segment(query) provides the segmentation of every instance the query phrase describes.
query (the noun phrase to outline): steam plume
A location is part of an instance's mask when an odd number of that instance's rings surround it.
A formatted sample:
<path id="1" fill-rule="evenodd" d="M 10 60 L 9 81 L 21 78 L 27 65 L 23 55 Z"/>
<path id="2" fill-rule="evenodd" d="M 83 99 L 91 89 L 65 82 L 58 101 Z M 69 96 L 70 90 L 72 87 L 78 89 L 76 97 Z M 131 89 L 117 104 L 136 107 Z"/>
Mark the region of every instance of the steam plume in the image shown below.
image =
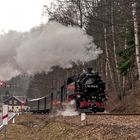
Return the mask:
<path id="1" fill-rule="evenodd" d="M 92 38 L 84 33 L 80 28 L 72 27 L 71 26 L 67 27 L 55 22 L 51 22 L 49 23 L 33 29 L 29 32 L 25 32 L 21 33 L 22 32 L 11 31 L 8 33 L 0 36 L 0 68 L 1 66 L 0 78 L 5 79 L 9 78 L 18 73 L 22 72 L 26 72 L 32 74 L 39 72 L 45 71 L 47 72 L 52 68 L 50 67 L 55 66 L 57 65 L 63 68 L 68 68 L 72 66 L 71 63 L 73 62 L 77 63 L 79 61 L 84 62 L 95 59 L 99 56 L 98 55 L 102 53 L 102 52 L 99 48 L 98 50 L 96 46 L 93 42 Z"/>

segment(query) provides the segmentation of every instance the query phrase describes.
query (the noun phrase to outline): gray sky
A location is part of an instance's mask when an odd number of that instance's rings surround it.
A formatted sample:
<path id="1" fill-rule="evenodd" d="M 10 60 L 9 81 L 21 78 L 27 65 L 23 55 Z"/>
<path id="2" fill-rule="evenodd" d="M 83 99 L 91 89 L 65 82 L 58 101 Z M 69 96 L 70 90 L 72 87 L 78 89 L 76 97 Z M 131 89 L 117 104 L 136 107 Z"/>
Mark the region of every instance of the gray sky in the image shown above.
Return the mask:
<path id="1" fill-rule="evenodd" d="M 13 30 L 22 31 L 26 31 L 33 27 L 38 25 L 41 24 L 41 16 L 43 9 L 43 5 L 45 4 L 49 4 L 49 3 L 54 0 L 0 0 L 0 32 L 4 31 L 8 31 L 9 29 Z"/>

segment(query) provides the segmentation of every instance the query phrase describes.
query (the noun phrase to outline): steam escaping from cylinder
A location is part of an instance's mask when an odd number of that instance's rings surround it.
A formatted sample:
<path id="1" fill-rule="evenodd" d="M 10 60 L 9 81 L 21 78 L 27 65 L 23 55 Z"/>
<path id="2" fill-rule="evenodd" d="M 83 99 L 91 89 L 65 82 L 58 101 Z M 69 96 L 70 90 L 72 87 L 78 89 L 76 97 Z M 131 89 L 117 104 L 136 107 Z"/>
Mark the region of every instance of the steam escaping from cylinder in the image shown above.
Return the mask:
<path id="1" fill-rule="evenodd" d="M 29 32 L 22 32 L 10 31 L 7 33 L 0 36 L 0 66 L 1 68 L 0 79 L 7 79 L 12 77 L 13 76 L 23 72 L 24 73 L 34 74 L 37 73 L 44 71 L 46 72 L 50 71 L 53 66 L 59 66 L 63 68 L 68 68 L 72 67 L 72 63 L 85 62 L 96 59 L 102 52 L 102 50 L 96 46 L 93 42 L 93 38 L 87 35 L 82 29 L 75 27 L 69 26 L 67 27 L 56 22 L 49 22 L 51 23 L 34 28 Z"/>
<path id="2" fill-rule="evenodd" d="M 109 112 L 110 111 L 106 110 L 102 113 L 109 114 Z"/>
<path id="3" fill-rule="evenodd" d="M 57 116 L 75 116 L 80 114 L 78 113 L 80 112 L 76 111 L 75 106 L 75 100 L 73 100 L 69 102 L 64 104 L 63 106 L 63 110 L 60 111 L 59 109 L 57 112 Z"/>

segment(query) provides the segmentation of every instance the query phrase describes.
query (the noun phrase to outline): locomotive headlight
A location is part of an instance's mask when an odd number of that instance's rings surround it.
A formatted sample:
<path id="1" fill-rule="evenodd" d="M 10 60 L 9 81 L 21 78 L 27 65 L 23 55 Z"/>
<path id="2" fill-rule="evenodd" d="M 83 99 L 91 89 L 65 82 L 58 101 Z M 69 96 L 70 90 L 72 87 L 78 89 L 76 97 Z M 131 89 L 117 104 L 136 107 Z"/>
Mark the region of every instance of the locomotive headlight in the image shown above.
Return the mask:
<path id="1" fill-rule="evenodd" d="M 77 95 L 78 98 L 80 98 L 80 95 Z"/>

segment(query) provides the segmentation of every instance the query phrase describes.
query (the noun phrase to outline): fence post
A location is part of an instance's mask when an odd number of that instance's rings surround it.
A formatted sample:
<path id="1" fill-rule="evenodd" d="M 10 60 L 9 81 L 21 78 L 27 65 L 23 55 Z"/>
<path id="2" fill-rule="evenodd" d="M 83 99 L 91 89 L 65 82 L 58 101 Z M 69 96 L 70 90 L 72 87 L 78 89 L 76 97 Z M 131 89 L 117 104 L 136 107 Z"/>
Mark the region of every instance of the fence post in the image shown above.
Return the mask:
<path id="1" fill-rule="evenodd" d="M 51 106 L 50 109 L 52 113 L 53 107 L 53 93 L 51 93 Z"/>

